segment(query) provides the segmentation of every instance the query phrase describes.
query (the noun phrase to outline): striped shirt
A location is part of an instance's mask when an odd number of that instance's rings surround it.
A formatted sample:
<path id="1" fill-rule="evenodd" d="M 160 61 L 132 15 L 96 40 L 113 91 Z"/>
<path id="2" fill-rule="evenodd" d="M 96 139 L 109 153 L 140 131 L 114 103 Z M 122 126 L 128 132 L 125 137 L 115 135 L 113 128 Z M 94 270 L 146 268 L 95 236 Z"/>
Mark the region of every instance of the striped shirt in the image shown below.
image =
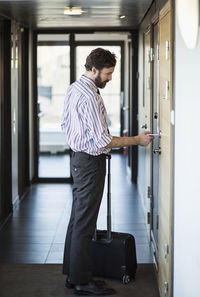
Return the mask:
<path id="1" fill-rule="evenodd" d="M 64 105 L 64 109 L 62 118 L 62 122 L 61 126 L 66 136 L 66 140 L 72 150 L 76 152 L 85 152 L 91 155 L 95 155 L 106 154 L 110 152 L 110 149 L 104 148 L 111 142 L 112 138 L 109 132 L 107 122 L 107 114 L 102 97 L 98 92 L 98 90 L 94 82 L 90 79 L 83 75 L 82 75 L 80 79 L 72 84 L 68 89 L 66 95 Z"/>

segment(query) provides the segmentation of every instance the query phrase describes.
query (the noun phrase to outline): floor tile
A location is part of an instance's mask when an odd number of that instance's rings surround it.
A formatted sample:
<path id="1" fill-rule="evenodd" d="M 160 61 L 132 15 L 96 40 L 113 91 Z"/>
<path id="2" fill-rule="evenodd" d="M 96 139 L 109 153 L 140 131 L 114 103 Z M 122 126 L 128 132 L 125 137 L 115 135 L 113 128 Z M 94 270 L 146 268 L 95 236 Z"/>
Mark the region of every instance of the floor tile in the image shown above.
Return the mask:
<path id="1" fill-rule="evenodd" d="M 62 263 L 65 238 L 70 215 L 72 200 L 72 185 L 68 184 L 33 184 L 28 193 L 0 232 L 0 263 Z M 152 258 L 148 240 L 148 236 L 146 226 L 146 218 L 143 212 L 142 202 L 138 199 L 138 194 L 136 186 L 130 182 L 129 178 L 126 173 L 126 163 L 123 155 L 114 154 L 112 158 L 111 175 L 112 184 L 111 188 L 112 222 L 112 231 L 129 233 L 135 236 L 137 251 L 137 258 L 139 263 L 152 263 Z M 97 224 L 97 229 L 107 229 L 107 224 L 106 220 L 107 216 L 107 185 L 105 188 Z"/>

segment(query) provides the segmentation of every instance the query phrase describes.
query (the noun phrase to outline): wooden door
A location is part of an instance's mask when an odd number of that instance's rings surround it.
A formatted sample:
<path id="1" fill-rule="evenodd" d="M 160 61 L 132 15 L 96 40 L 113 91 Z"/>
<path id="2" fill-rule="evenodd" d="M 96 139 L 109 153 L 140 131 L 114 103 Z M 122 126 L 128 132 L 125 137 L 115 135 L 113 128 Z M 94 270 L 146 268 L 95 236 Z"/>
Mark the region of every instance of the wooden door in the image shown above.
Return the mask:
<path id="1" fill-rule="evenodd" d="M 153 80 L 152 87 L 153 91 L 152 98 L 152 131 L 155 135 L 152 144 L 152 179 L 151 212 L 151 236 L 153 251 L 154 259 L 157 266 L 158 260 L 158 224 L 159 210 L 158 206 L 159 196 L 159 179 L 160 145 L 160 136 L 159 138 L 160 130 L 160 115 L 159 100 L 160 102 L 159 93 L 159 22 L 153 23 L 152 35 L 153 33 L 153 51 L 154 55 L 153 64 L 152 74 Z"/>
<path id="2" fill-rule="evenodd" d="M 160 48 L 160 84 L 160 124 L 161 134 L 160 145 L 161 149 L 160 162 L 160 171 L 159 194 L 159 220 L 158 239 L 159 237 L 158 246 L 158 261 L 159 263 L 158 280 L 161 297 L 170 297 L 171 295 L 172 254 L 172 198 L 173 176 L 173 167 L 172 169 L 173 161 L 173 126 L 171 122 L 172 110 L 173 106 L 172 104 L 173 100 L 172 95 L 172 28 L 171 9 L 169 3 L 167 3 L 160 13 L 160 26 L 159 30 Z"/>
<path id="3" fill-rule="evenodd" d="M 143 95 L 144 93 L 143 102 L 144 111 L 142 127 L 148 130 L 152 130 L 152 60 L 153 62 L 151 43 L 151 32 L 150 27 L 144 34 L 144 88 Z M 151 187 L 151 182 L 152 176 L 151 178 L 152 164 L 152 149 L 151 145 L 150 145 L 145 148 L 145 176 L 146 184 L 144 185 L 145 189 L 145 206 L 147 210 L 147 215 L 149 227 L 149 239 L 150 237 L 150 204 L 151 200 L 150 199 L 149 190 Z"/>

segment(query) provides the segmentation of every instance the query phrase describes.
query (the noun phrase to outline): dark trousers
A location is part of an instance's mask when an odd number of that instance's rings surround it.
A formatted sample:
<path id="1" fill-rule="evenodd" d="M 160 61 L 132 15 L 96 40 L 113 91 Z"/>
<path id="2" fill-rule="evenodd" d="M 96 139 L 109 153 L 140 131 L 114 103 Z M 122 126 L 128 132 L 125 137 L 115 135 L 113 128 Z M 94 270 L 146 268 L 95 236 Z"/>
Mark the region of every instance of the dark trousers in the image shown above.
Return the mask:
<path id="1" fill-rule="evenodd" d="M 90 243 L 95 231 L 98 214 L 102 198 L 104 186 L 106 169 L 106 155 L 94 156 L 82 152 L 72 153 L 71 165 L 73 180 L 74 181 L 73 188 L 73 201 L 70 220 L 69 223 L 65 243 L 63 269 L 63 273 L 69 276 L 71 283 L 76 284 L 81 284 L 88 283 L 92 278 L 90 247 Z"/>

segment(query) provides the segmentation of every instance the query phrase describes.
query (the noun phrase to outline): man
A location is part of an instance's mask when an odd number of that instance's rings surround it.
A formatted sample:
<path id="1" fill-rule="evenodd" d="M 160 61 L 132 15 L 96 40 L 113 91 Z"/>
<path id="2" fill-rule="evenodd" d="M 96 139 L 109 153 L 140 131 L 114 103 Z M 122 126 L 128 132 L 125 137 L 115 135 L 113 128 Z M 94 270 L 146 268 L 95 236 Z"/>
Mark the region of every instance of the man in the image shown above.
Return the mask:
<path id="1" fill-rule="evenodd" d="M 65 132 L 67 142 L 72 150 L 71 167 L 74 184 L 73 185 L 73 203 L 68 228 L 65 245 L 63 269 L 63 273 L 67 275 L 66 286 L 69 288 L 74 288 L 76 294 L 85 295 L 110 295 L 116 292 L 113 289 L 107 288 L 103 282 L 98 280 L 96 281 L 92 280 L 90 252 L 90 243 L 94 233 L 100 205 L 103 193 L 106 168 L 106 155 L 113 148 L 135 145 L 147 146 L 153 138 L 147 131 L 132 137 L 115 137 L 110 135 L 107 124 L 107 115 L 103 100 L 99 92 L 98 88 L 104 88 L 111 79 L 116 63 L 116 59 L 115 54 L 101 48 L 97 48 L 90 53 L 86 60 L 85 66 L 86 70 L 85 74 L 68 88 L 65 100 L 62 124 L 62 128 Z"/>

